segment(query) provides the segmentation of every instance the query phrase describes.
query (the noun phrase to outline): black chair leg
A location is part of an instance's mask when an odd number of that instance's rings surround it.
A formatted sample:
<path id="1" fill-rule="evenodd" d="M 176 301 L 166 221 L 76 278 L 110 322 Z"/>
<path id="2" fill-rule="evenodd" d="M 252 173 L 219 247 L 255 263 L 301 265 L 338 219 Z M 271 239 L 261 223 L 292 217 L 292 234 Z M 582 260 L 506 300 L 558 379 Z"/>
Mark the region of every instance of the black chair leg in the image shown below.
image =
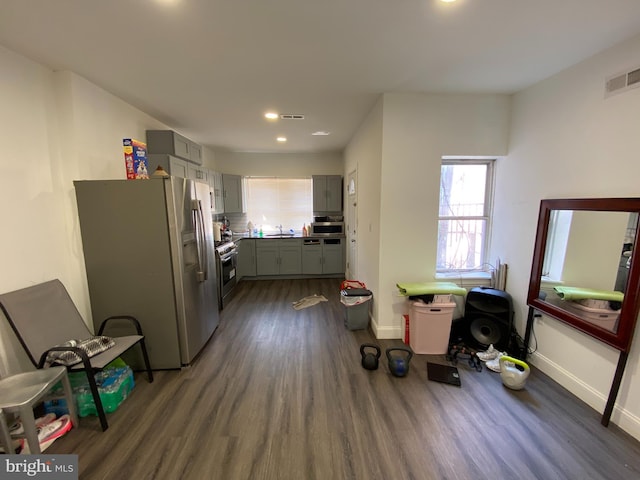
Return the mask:
<path id="1" fill-rule="evenodd" d="M 149 384 L 153 382 L 153 374 L 151 369 L 144 338 L 139 342 L 141 348 L 146 368 L 148 377 Z"/>
<path id="2" fill-rule="evenodd" d="M 87 370 L 87 377 L 94 401 L 101 425 L 103 431 L 106 431 L 108 428 L 108 424 L 106 416 L 95 379 L 93 372 Z"/>

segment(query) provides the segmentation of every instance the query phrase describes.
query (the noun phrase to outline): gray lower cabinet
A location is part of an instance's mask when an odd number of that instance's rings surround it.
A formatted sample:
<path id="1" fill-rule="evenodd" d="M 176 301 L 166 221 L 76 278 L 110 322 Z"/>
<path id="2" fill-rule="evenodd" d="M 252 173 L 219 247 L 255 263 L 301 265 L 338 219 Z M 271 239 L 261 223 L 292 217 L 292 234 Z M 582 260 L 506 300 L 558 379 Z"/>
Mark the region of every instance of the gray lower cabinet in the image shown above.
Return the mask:
<path id="1" fill-rule="evenodd" d="M 285 275 L 302 274 L 301 248 L 301 241 L 296 239 L 279 240 L 280 267 L 279 270 L 281 275 Z"/>
<path id="2" fill-rule="evenodd" d="M 320 239 L 304 239 L 302 246 L 302 274 L 322 274 L 322 244 Z"/>
<path id="3" fill-rule="evenodd" d="M 255 277 L 257 273 L 256 252 L 256 240 L 252 239 L 242 239 L 237 242 L 239 247 L 238 249 L 237 270 L 238 279 L 245 277 Z"/>
<path id="4" fill-rule="evenodd" d="M 302 274 L 340 274 L 344 273 L 344 240 L 339 239 L 304 239 L 302 247 Z"/>
<path id="5" fill-rule="evenodd" d="M 163 154 L 150 154 L 147 156 L 148 160 L 148 167 L 149 175 L 153 175 L 153 174 L 159 165 L 168 173 L 173 176 L 184 178 L 190 178 L 188 172 L 188 163 L 184 160 L 171 155 Z"/>
<path id="6" fill-rule="evenodd" d="M 323 267 L 322 274 L 331 274 L 344 273 L 345 269 L 344 256 L 344 239 L 323 239 L 322 251 L 323 257 L 322 267 Z"/>
<path id="7" fill-rule="evenodd" d="M 302 273 L 301 243 L 300 239 L 261 239 L 256 241 L 256 272 L 258 276 L 279 275 L 296 275 Z"/>
<path id="8" fill-rule="evenodd" d="M 270 275 L 279 275 L 279 249 L 277 244 L 277 240 L 257 240 L 256 251 L 257 276 Z"/>

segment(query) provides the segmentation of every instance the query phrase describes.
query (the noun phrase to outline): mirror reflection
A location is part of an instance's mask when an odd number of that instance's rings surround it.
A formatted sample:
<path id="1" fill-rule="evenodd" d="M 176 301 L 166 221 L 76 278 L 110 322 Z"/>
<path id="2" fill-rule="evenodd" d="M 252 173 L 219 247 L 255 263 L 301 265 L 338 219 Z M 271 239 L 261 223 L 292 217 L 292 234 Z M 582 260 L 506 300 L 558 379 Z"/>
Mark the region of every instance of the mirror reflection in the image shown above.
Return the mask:
<path id="1" fill-rule="evenodd" d="M 539 300 L 550 304 L 582 319 L 600 328 L 616 333 L 627 284 L 639 214 L 626 212 L 574 210 L 551 210 L 547 238 L 542 261 L 542 274 L 540 280 Z"/>

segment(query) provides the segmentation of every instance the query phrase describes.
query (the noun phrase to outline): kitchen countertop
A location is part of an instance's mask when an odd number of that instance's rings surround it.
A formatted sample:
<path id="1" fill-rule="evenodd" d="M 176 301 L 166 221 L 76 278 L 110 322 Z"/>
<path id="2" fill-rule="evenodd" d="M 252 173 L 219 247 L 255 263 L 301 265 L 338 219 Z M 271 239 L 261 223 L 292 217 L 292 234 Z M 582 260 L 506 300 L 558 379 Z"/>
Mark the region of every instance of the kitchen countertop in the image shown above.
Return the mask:
<path id="1" fill-rule="evenodd" d="M 245 239 L 267 240 L 274 239 L 319 239 L 317 240 L 332 238 L 346 238 L 346 235 L 319 236 L 304 236 L 300 233 L 288 234 L 274 234 L 264 235 L 263 237 L 255 236 L 251 236 L 247 233 L 243 233 L 239 234 L 233 234 L 232 239 L 234 241 Z"/>

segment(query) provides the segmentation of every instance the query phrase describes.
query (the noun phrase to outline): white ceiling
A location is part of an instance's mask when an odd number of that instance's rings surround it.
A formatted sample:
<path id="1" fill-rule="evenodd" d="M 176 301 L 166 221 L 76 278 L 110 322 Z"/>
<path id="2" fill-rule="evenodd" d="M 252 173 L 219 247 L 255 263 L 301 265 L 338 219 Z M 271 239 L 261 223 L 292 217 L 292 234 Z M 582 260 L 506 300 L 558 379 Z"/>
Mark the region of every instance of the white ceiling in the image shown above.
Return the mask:
<path id="1" fill-rule="evenodd" d="M 454 3 L 428 0 L 0 0 L 0 43 L 55 70 L 72 70 L 203 145 L 232 151 L 311 152 L 342 150 L 377 99 L 383 92 L 466 92 L 513 93 L 640 32 L 640 0 L 459 0 Z M 305 120 L 267 122 L 262 116 L 267 110 L 305 115 Z M 310 136 L 316 130 L 329 130 L 332 135 L 323 137 Z M 276 144 L 275 136 L 288 136 L 287 144 Z"/>

